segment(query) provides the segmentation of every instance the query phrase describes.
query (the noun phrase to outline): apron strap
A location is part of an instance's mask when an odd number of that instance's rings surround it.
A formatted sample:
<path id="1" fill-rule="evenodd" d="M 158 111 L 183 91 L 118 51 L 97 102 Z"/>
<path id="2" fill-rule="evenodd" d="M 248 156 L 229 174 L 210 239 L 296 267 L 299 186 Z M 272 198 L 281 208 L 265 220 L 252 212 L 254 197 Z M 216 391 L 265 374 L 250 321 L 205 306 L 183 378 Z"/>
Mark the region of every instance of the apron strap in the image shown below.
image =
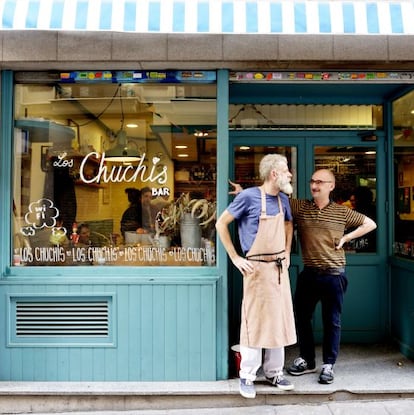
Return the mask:
<path id="1" fill-rule="evenodd" d="M 263 186 L 259 186 L 259 190 L 261 191 L 261 216 L 266 215 L 266 194 Z M 281 199 L 279 195 L 279 193 L 277 196 L 278 200 L 279 212 L 282 213 L 283 213 L 283 208 Z"/>
<path id="2" fill-rule="evenodd" d="M 259 262 L 268 263 L 274 262 L 279 272 L 279 285 L 281 282 L 281 278 L 280 276 L 283 270 L 283 266 L 282 261 L 286 259 L 285 257 L 273 257 L 279 255 L 285 252 L 283 249 L 282 251 L 271 253 L 258 254 L 246 255 L 246 259 L 253 261 Z M 264 185 L 258 187 L 261 193 L 261 217 L 266 215 L 266 194 L 264 190 Z M 279 213 L 283 213 L 283 209 L 280 197 L 278 193 L 277 197 L 278 199 Z"/>
<path id="3" fill-rule="evenodd" d="M 279 255 L 284 253 L 285 251 L 286 250 L 282 250 L 277 252 L 271 253 L 254 254 L 248 255 L 247 254 L 246 259 L 257 260 L 263 262 L 271 262 L 277 259 L 278 258 L 270 258 L 268 257 Z M 266 258 L 261 258 L 261 257 L 265 257 Z"/>
<path id="4" fill-rule="evenodd" d="M 266 194 L 263 186 L 260 186 L 259 188 L 261 192 L 261 216 L 265 216 L 266 214 Z"/>
<path id="5" fill-rule="evenodd" d="M 281 281 L 280 275 L 283 269 L 283 266 L 282 261 L 286 259 L 285 257 L 279 257 L 266 259 L 261 257 L 279 255 L 285 252 L 285 250 L 275 253 L 257 254 L 245 256 L 247 260 L 265 263 L 270 263 L 274 262 L 279 272 L 279 283 L 280 285 Z"/>

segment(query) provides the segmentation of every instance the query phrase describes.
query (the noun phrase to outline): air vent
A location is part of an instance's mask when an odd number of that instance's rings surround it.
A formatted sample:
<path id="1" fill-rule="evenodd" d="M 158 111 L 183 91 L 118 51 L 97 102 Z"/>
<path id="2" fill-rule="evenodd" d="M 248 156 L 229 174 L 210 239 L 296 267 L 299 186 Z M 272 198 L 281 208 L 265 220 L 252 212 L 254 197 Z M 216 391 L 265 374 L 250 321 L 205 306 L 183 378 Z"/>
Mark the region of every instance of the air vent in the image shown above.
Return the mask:
<path id="1" fill-rule="evenodd" d="M 90 337 L 97 337 L 108 336 L 109 332 L 109 305 L 107 301 L 22 301 L 15 301 L 15 338 L 30 337 Z"/>
<path id="2" fill-rule="evenodd" d="M 7 323 L 7 346 L 12 347 L 43 347 L 47 346 L 60 347 L 116 347 L 114 335 L 115 307 L 116 298 L 114 293 L 94 294 L 78 293 L 70 295 L 49 295 L 48 294 L 14 294 L 9 296 L 9 309 Z"/>

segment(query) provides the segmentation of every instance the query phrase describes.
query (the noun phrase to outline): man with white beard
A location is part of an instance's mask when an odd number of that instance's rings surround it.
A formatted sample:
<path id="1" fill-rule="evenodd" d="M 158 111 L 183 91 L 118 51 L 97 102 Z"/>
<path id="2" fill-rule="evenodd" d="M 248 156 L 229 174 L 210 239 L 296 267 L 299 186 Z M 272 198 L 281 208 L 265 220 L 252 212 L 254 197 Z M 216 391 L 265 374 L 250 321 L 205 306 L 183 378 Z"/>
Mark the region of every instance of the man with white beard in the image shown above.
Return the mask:
<path id="1" fill-rule="evenodd" d="M 292 217 L 287 194 L 292 194 L 291 178 L 286 157 L 276 154 L 268 154 L 260 161 L 259 171 L 263 184 L 259 187 L 253 187 L 240 192 L 216 221 L 216 230 L 231 260 L 243 276 L 243 294 L 240 336 L 240 351 L 241 355 L 239 391 L 244 398 L 254 398 L 256 394 L 254 384 L 258 368 L 262 367 L 265 375 L 270 384 L 282 390 L 290 390 L 295 387 L 283 375 L 284 358 L 284 347 L 296 343 L 296 335 L 288 269 L 290 262 L 290 254 L 293 231 Z M 238 223 L 239 237 L 243 254 L 239 255 L 231 239 L 229 224 L 236 219 Z"/>

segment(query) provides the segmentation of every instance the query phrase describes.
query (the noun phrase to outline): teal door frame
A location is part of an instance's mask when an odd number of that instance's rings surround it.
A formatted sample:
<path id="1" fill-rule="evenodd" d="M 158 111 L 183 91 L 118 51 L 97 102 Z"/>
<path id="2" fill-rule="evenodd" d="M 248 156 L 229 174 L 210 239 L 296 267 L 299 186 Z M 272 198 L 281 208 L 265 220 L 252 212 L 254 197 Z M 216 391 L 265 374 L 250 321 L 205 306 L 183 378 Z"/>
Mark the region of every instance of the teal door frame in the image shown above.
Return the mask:
<path id="1" fill-rule="evenodd" d="M 230 154 L 235 154 L 234 147 L 242 145 L 254 145 L 293 146 L 297 147 L 297 190 L 299 198 L 310 198 L 310 192 L 308 182 L 314 169 L 314 150 L 316 146 L 342 146 L 375 147 L 377 152 L 376 161 L 377 193 L 377 220 L 378 224 L 377 253 L 359 254 L 347 254 L 347 275 L 350 282 L 345 301 L 343 319 L 343 342 L 373 342 L 380 341 L 388 336 L 388 319 L 389 309 L 387 248 L 388 230 L 389 226 L 386 208 L 388 200 L 387 186 L 380 185 L 387 181 L 387 146 L 385 140 L 385 134 L 381 131 L 376 131 L 377 141 L 364 141 L 363 136 L 356 131 L 321 130 L 307 131 L 231 131 L 229 140 Z M 229 281 L 230 343 L 237 343 L 242 284 L 241 277 L 237 270 L 229 263 Z M 296 284 L 296 278 L 302 267 L 300 252 L 292 253 L 290 272 L 293 294 Z M 317 338 L 320 339 L 322 331 L 319 310 L 316 310 L 314 323 Z M 230 155 L 229 166 L 229 178 L 235 177 L 235 162 L 234 157 Z"/>

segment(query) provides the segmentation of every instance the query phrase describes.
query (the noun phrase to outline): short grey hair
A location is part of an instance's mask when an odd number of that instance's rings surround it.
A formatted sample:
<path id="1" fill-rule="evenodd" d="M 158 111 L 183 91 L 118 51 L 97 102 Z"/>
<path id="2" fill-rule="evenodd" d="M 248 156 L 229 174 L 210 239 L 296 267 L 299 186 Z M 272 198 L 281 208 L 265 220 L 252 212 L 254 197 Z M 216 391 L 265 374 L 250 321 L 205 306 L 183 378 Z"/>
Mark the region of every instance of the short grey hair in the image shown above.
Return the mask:
<path id="1" fill-rule="evenodd" d="M 259 169 L 260 178 L 264 181 L 267 180 L 272 170 L 278 171 L 285 167 L 288 163 L 287 158 L 280 154 L 269 154 L 264 156 L 260 162 Z"/>

